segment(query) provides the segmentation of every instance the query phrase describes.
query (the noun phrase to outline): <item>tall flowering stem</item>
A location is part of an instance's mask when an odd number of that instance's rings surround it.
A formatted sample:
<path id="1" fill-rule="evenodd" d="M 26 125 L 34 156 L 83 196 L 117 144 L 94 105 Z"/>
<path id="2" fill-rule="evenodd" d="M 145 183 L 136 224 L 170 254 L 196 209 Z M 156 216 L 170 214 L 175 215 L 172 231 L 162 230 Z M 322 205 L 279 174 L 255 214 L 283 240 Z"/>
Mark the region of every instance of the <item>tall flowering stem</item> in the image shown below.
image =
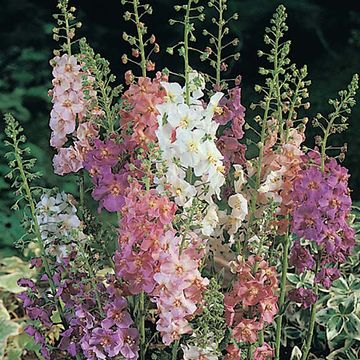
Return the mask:
<path id="1" fill-rule="evenodd" d="M 283 316 L 284 316 L 284 309 L 286 290 L 286 286 L 288 267 L 288 263 L 289 249 L 291 240 L 288 228 L 287 231 L 283 239 L 282 250 L 281 278 L 280 283 L 280 294 L 278 302 L 279 309 L 279 313 L 276 318 L 276 323 L 275 346 L 275 360 L 279 360 L 280 358 L 281 337 Z"/>
<path id="2" fill-rule="evenodd" d="M 327 158 L 326 152 L 328 148 L 327 144 L 329 136 L 337 132 L 339 133 L 343 131 L 348 127 L 346 114 L 350 113 L 352 107 L 356 104 L 354 97 L 358 89 L 359 76 L 355 73 L 347 90 L 343 90 L 339 92 L 340 99 L 329 100 L 329 104 L 334 106 L 334 111 L 329 114 L 327 118 L 320 114 L 317 114 L 316 118 L 313 123 L 315 127 L 320 127 L 323 132 L 323 136 L 320 140 L 318 137 L 318 142 L 321 142 L 321 148 L 320 167 L 323 174 L 325 173 L 325 162 Z M 315 301 L 311 307 L 311 312 L 309 326 L 306 338 L 302 350 L 301 360 L 306 360 L 309 354 L 313 337 L 316 317 L 317 301 Z M 317 253 L 315 273 L 317 275 L 320 265 L 320 248 L 317 244 Z M 318 282 L 315 282 L 313 289 L 316 298 L 318 294 Z M 335 122 L 340 119 L 339 123 Z"/>
<path id="3" fill-rule="evenodd" d="M 185 101 L 189 106 L 190 98 L 190 81 L 189 76 L 190 72 L 189 61 L 189 40 L 190 28 L 191 24 L 190 23 L 190 10 L 191 8 L 192 0 L 188 0 L 188 3 L 186 7 L 186 11 L 184 21 L 184 64 L 185 86 Z"/>
<path id="4" fill-rule="evenodd" d="M 205 49 L 200 58 L 203 61 L 207 59 L 210 60 L 210 66 L 214 68 L 215 72 L 215 77 L 208 75 L 211 82 L 216 90 L 219 91 L 227 87 L 226 81 L 227 82 L 238 79 L 230 79 L 222 80 L 222 72 L 226 72 L 228 69 L 228 60 L 232 59 L 236 61 L 240 58 L 240 53 L 231 54 L 227 56 L 223 54 L 223 51 L 232 45 L 236 47 L 239 43 L 239 39 L 235 38 L 224 44 L 224 40 L 229 33 L 229 27 L 226 25 L 232 20 L 237 20 L 239 14 L 235 13 L 230 17 L 225 19 L 225 13 L 228 8 L 227 5 L 227 0 L 209 0 L 208 6 L 215 9 L 217 13 L 217 17 L 212 17 L 212 23 L 216 24 L 217 28 L 217 33 L 213 34 L 209 31 L 203 29 L 203 35 L 208 36 L 210 45 Z"/>
<path id="5" fill-rule="evenodd" d="M 286 42 L 280 51 L 279 46 L 279 41 L 284 35 L 284 31 L 286 31 L 286 27 L 285 23 L 286 15 L 284 6 L 279 6 L 277 9 L 275 14 L 271 20 L 271 29 L 268 27 L 266 32 L 273 35 L 273 39 L 267 34 L 264 39 L 265 43 L 271 45 L 271 50 L 268 56 L 269 61 L 273 64 L 273 69 L 268 69 L 260 68 L 259 72 L 263 75 L 269 74 L 272 76 L 266 79 L 266 86 L 255 86 L 255 90 L 264 92 L 265 96 L 263 100 L 259 105 L 264 111 L 262 116 L 259 115 L 255 117 L 255 121 L 259 123 L 261 128 L 260 133 L 260 138 L 258 143 L 259 153 L 258 158 L 256 161 L 256 172 L 254 189 L 250 204 L 249 219 L 248 227 L 250 230 L 255 220 L 255 215 L 258 197 L 258 191 L 261 181 L 261 174 L 264 155 L 264 144 L 266 139 L 268 128 L 268 119 L 270 114 L 272 102 L 276 99 L 276 90 L 278 79 L 278 75 L 285 64 L 285 58 L 281 55 L 286 47 Z M 263 56 L 264 52 L 259 52 L 259 56 Z M 247 238 L 249 238 L 252 233 L 248 232 Z M 244 251 L 246 248 L 246 242 L 244 242 Z M 253 108 L 257 106 L 255 104 Z"/>
<path id="6" fill-rule="evenodd" d="M 133 2 L 133 6 L 135 19 L 135 23 L 137 30 L 139 46 L 141 61 L 140 65 L 143 77 L 146 77 L 146 58 L 144 46 L 143 34 L 142 30 L 143 26 L 141 26 L 138 8 L 139 8 L 139 0 L 134 0 Z"/>
<path id="7" fill-rule="evenodd" d="M 124 54 L 122 57 L 122 61 L 125 65 L 128 61 L 135 64 L 141 68 L 142 77 L 146 79 L 147 72 L 155 70 L 155 64 L 150 59 L 150 55 L 153 53 L 157 53 L 161 50 L 159 46 L 156 42 L 156 38 L 153 34 L 147 39 L 143 38 L 147 33 L 147 28 L 142 21 L 142 17 L 146 14 L 152 14 L 152 7 L 148 4 L 141 4 L 139 0 L 121 0 L 122 5 L 130 4 L 131 6 L 132 12 L 128 11 L 125 12 L 124 17 L 125 21 L 130 21 L 136 26 L 136 36 L 128 35 L 125 31 L 122 38 L 132 46 L 131 57 Z M 125 78 L 133 77 L 132 71 L 130 70 L 125 73 Z M 154 46 L 150 50 L 147 55 L 145 49 L 149 44 Z M 140 61 L 134 60 L 133 58 L 138 59 L 140 56 Z"/>
<path id="8" fill-rule="evenodd" d="M 35 209 L 35 203 L 29 181 L 38 177 L 38 174 L 31 173 L 30 171 L 34 164 L 34 159 L 28 160 L 23 159 L 23 153 L 29 153 L 29 149 L 21 149 L 20 144 L 25 142 L 26 140 L 25 136 L 21 134 L 23 130 L 17 121 L 10 114 L 6 114 L 5 117 L 6 127 L 5 132 L 9 139 L 5 144 L 12 147 L 14 150 L 6 155 L 9 159 L 13 158 L 9 163 L 10 167 L 14 169 L 8 175 L 9 178 L 15 178 L 14 185 L 18 188 L 18 192 L 27 203 L 27 205 L 30 210 L 30 214 L 33 231 L 40 251 L 40 257 L 46 273 L 58 313 L 65 328 L 67 327 L 67 322 L 64 315 L 61 304 L 59 302 L 57 297 L 55 297 L 56 292 L 56 288 L 52 278 L 51 272 L 45 251 L 44 245 L 38 220 Z M 18 175 L 14 175 L 17 171 Z"/>

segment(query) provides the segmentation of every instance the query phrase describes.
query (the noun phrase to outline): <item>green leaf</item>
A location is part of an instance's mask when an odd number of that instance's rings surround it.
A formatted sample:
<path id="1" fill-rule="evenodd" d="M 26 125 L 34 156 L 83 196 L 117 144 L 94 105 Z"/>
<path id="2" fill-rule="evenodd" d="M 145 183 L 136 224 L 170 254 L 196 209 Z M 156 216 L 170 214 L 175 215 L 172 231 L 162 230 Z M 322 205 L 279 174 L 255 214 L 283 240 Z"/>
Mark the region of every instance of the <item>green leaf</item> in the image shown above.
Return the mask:
<path id="1" fill-rule="evenodd" d="M 21 356 L 23 351 L 23 349 L 15 348 L 17 349 L 9 349 L 7 350 L 7 354 L 4 358 L 4 360 L 21 360 Z"/>
<path id="2" fill-rule="evenodd" d="M 340 303 L 341 304 L 345 305 L 344 304 L 347 298 L 347 296 L 341 295 L 333 295 L 327 302 L 327 306 L 331 308 L 335 308 L 335 309 L 339 308 Z"/>
<path id="3" fill-rule="evenodd" d="M 321 325 L 323 326 L 327 326 L 326 325 L 330 318 L 331 318 L 336 314 L 336 310 L 333 308 L 328 308 L 330 307 L 326 308 L 325 308 L 317 312 L 316 317 L 316 322 Z"/>
<path id="4" fill-rule="evenodd" d="M 343 306 L 344 306 L 343 312 L 342 310 L 341 313 L 347 315 L 353 313 L 356 308 L 357 302 L 357 298 L 352 294 L 345 302 Z M 339 308 L 340 310 L 340 307 Z"/>
<path id="5" fill-rule="evenodd" d="M 349 314 L 351 315 L 346 316 L 345 326 L 345 330 L 348 335 L 352 337 L 352 338 L 360 341 L 360 321 L 359 317 L 354 314 Z"/>
<path id="6" fill-rule="evenodd" d="M 348 285 L 345 279 L 344 278 L 340 278 L 336 280 L 333 283 L 332 287 L 332 291 L 339 294 L 347 294 L 349 291 L 350 290 Z"/>
<path id="7" fill-rule="evenodd" d="M 284 332 L 287 338 L 293 339 L 297 339 L 301 337 L 302 333 L 300 329 L 292 326 L 287 326 L 284 330 Z"/>
<path id="8" fill-rule="evenodd" d="M 17 285 L 17 281 L 25 275 L 22 273 L 12 273 L 14 274 L 9 274 L 1 275 L 0 278 L 0 288 L 6 291 L 8 291 L 16 294 L 21 292 L 25 289 Z"/>
<path id="9" fill-rule="evenodd" d="M 293 273 L 289 273 L 287 274 L 287 278 L 292 284 L 296 284 L 300 282 L 300 279 L 298 275 Z"/>
<path id="10" fill-rule="evenodd" d="M 336 337 L 340 334 L 344 327 L 344 322 L 343 318 L 339 315 L 334 315 L 334 316 L 330 318 L 327 324 L 326 332 L 327 340 L 330 342 Z"/>
<path id="11" fill-rule="evenodd" d="M 7 344 L 9 337 L 18 335 L 21 331 L 21 326 L 18 324 L 10 320 L 10 316 L 7 311 L 1 299 L 0 302 L 0 358 L 1 360 L 4 356 Z"/>

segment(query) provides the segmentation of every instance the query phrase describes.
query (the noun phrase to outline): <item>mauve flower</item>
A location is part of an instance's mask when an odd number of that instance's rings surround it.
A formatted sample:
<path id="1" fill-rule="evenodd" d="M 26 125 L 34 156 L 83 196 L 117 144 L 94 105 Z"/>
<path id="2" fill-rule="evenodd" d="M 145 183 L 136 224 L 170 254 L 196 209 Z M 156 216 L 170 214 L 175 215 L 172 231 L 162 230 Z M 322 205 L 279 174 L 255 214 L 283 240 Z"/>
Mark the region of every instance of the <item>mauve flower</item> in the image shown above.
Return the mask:
<path id="1" fill-rule="evenodd" d="M 333 281 L 337 279 L 341 276 L 340 270 L 336 268 L 323 268 L 316 274 L 315 279 L 315 283 L 321 284 L 324 288 L 329 289 L 331 286 Z"/>
<path id="2" fill-rule="evenodd" d="M 100 209 L 103 207 L 110 212 L 114 212 L 119 211 L 123 207 L 124 203 L 124 189 L 127 184 L 127 176 L 122 174 L 115 174 L 109 173 L 102 178 L 97 187 L 93 190 L 92 195 L 94 199 L 100 202 Z"/>
<path id="3" fill-rule="evenodd" d="M 310 253 L 306 248 L 301 245 L 299 240 L 295 241 L 291 251 L 290 256 L 289 262 L 291 266 L 294 266 L 297 272 L 302 273 L 306 270 L 308 269 L 309 270 L 313 269 L 314 265 L 315 265 L 315 261 Z"/>
<path id="4" fill-rule="evenodd" d="M 317 295 L 310 289 L 302 288 L 296 288 L 298 289 L 293 289 L 289 291 L 288 296 L 290 300 L 300 304 L 305 309 L 316 303 L 317 299 Z"/>
<path id="5" fill-rule="evenodd" d="M 120 350 L 121 354 L 126 358 L 124 359 L 138 359 L 138 355 L 139 347 L 138 343 L 139 341 L 139 333 L 137 329 L 133 328 L 127 328 L 129 329 L 125 329 L 119 333 L 122 343 Z"/>
<path id="6" fill-rule="evenodd" d="M 127 306 L 127 301 L 123 298 L 116 298 L 113 302 L 108 304 L 105 308 L 106 312 L 106 318 L 101 322 L 102 327 L 108 329 L 115 325 L 119 328 L 123 329 L 124 328 L 128 328 L 132 325 L 133 321 L 129 313 L 124 310 Z"/>
<path id="7" fill-rule="evenodd" d="M 227 353 L 224 358 L 224 360 L 241 360 L 241 350 L 234 344 L 229 344 L 226 349 Z"/>
<path id="8" fill-rule="evenodd" d="M 255 343 L 257 340 L 257 333 L 262 327 L 261 323 L 253 319 L 242 319 L 232 331 L 232 335 L 234 339 L 240 342 L 244 342 Z"/>
<path id="9" fill-rule="evenodd" d="M 253 360 L 268 360 L 273 358 L 274 354 L 274 352 L 270 345 L 266 343 L 263 343 L 263 345 L 256 348 L 253 355 Z"/>
<path id="10" fill-rule="evenodd" d="M 91 345 L 96 346 L 97 350 L 96 353 L 103 354 L 105 350 L 105 352 L 111 357 L 118 355 L 123 344 L 122 339 L 117 332 L 115 332 L 109 329 L 96 328 L 91 332 L 91 337 L 89 343 Z"/>

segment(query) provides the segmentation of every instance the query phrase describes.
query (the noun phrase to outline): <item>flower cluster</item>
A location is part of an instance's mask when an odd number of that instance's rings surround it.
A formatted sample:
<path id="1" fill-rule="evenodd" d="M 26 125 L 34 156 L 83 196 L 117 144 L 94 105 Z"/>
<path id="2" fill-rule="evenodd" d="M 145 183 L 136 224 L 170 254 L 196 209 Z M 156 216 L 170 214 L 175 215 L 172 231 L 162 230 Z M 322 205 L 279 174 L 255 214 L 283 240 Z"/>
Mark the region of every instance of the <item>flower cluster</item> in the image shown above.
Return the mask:
<path id="1" fill-rule="evenodd" d="M 41 235 L 43 240 L 46 253 L 55 256 L 58 261 L 67 256 L 71 252 L 73 243 L 85 237 L 82 231 L 82 225 L 80 220 L 77 215 L 76 202 L 72 195 L 63 193 L 58 193 L 53 196 L 49 196 L 48 194 L 43 194 L 36 206 L 37 221 L 40 227 Z"/>
<path id="2" fill-rule="evenodd" d="M 294 206 L 292 230 L 298 237 L 313 241 L 319 246 L 322 251 L 322 256 L 321 260 L 322 264 L 327 264 L 333 262 L 344 262 L 346 257 L 351 251 L 355 244 L 354 231 L 348 223 L 348 218 L 351 208 L 351 200 L 348 187 L 348 173 L 346 169 L 337 163 L 335 159 L 325 162 L 324 172 L 319 167 L 319 158 L 316 152 L 309 154 L 304 161 L 304 169 L 300 172 L 298 177 L 294 182 L 294 189 L 293 196 Z"/>
<path id="3" fill-rule="evenodd" d="M 277 291 L 278 283 L 274 267 L 269 267 L 265 261 L 252 256 L 246 261 L 239 257 L 238 261 L 233 264 L 233 269 L 236 273 L 237 279 L 234 283 L 231 291 L 225 295 L 225 314 L 227 323 L 232 329 L 232 336 L 236 341 L 243 342 L 247 342 L 252 344 L 257 341 L 257 335 L 258 331 L 264 328 L 265 324 L 271 324 L 278 311 L 276 291 Z"/>
<path id="4" fill-rule="evenodd" d="M 68 315 L 69 321 L 69 328 L 61 333 L 61 340 L 59 346 L 61 349 L 66 350 L 73 357 L 81 351 L 86 359 L 92 360 L 114 358 L 120 355 L 125 359 L 134 360 L 138 358 L 138 339 L 139 337 L 138 330 L 132 327 L 133 321 L 127 309 L 127 301 L 122 295 L 121 289 L 113 275 L 108 275 L 107 280 L 107 286 L 100 282 L 96 283 L 96 287 L 88 291 L 86 283 L 80 282 L 74 277 L 69 276 L 64 280 L 60 280 L 60 296 L 65 305 L 74 309 L 73 313 Z M 101 299 L 102 307 L 99 309 L 95 300 L 97 296 Z"/>
<path id="5" fill-rule="evenodd" d="M 84 167 L 88 172 L 92 179 L 92 181 L 95 186 L 92 192 L 93 198 L 99 202 L 99 211 L 103 208 L 111 212 L 119 211 L 124 203 L 124 190 L 127 185 L 128 171 L 124 168 L 119 168 L 120 156 L 123 150 L 123 146 L 114 142 L 113 140 L 102 141 L 97 139 L 94 141 L 92 149 L 87 153 L 84 163 Z"/>
<path id="6" fill-rule="evenodd" d="M 60 57 L 58 56 L 53 59 L 53 89 L 49 92 L 52 96 L 53 108 L 51 112 L 50 125 L 52 131 L 50 144 L 59 151 L 54 157 L 53 161 L 55 173 L 62 175 L 67 173 L 79 171 L 83 166 L 83 161 L 84 155 L 91 147 L 91 140 L 99 135 L 96 127 L 92 122 L 84 121 L 87 113 L 86 104 L 84 97 L 82 82 L 82 75 L 81 67 L 75 56 L 70 56 L 65 54 Z M 69 134 L 75 139 L 74 144 L 67 147 L 62 147 L 67 143 Z"/>
<path id="7" fill-rule="evenodd" d="M 216 145 L 224 157 L 223 162 L 227 172 L 232 164 L 245 164 L 245 145 L 238 142 L 244 137 L 243 126 L 245 122 L 245 108 L 241 103 L 241 88 L 237 86 L 232 89 L 228 90 L 228 96 L 221 99 L 219 103 L 219 107 L 215 113 L 214 120 L 216 122 L 223 127 L 222 131 L 222 135 L 217 138 Z"/>
<path id="8" fill-rule="evenodd" d="M 201 195 L 207 202 L 212 203 L 212 195 L 220 196 L 220 189 L 224 182 L 224 167 L 222 162 L 223 156 L 217 148 L 215 142 L 216 133 L 218 125 L 213 118 L 223 94 L 219 92 L 212 96 L 206 109 L 199 99 L 203 95 L 202 90 L 195 87 L 187 104 L 185 100 L 185 89 L 177 83 L 161 83 L 167 92 L 164 103 L 157 106 L 159 113 L 158 120 L 159 126 L 156 132 L 163 158 L 169 168 L 165 176 L 167 183 L 176 184 L 173 195 L 178 196 L 184 194 L 185 198 L 195 195 L 192 181 L 186 181 L 186 175 L 196 178 L 195 186 L 196 194 Z"/>
<path id="9" fill-rule="evenodd" d="M 260 194 L 259 201 L 266 203 L 273 201 L 278 204 L 276 224 L 280 234 L 285 234 L 289 225 L 288 215 L 292 215 L 293 203 L 292 193 L 295 179 L 296 179 L 301 168 L 303 152 L 300 148 L 301 143 L 305 140 L 303 132 L 298 129 L 291 129 L 287 140 L 283 139 L 279 147 L 274 150 L 272 150 L 278 135 L 276 130 L 273 131 L 265 144 L 265 151 L 263 164 L 264 180 L 258 190 Z"/>
<path id="10" fill-rule="evenodd" d="M 197 310 L 197 304 L 200 303 L 203 297 L 203 293 L 209 282 L 207 278 L 203 278 L 199 270 L 201 260 L 204 256 L 205 246 L 203 242 L 196 234 L 192 233 L 181 236 L 176 236 L 174 231 L 168 230 L 160 240 L 160 250 L 157 256 L 159 259 L 159 271 L 155 274 L 154 278 L 157 284 L 153 294 L 159 313 L 159 319 L 156 327 L 162 336 L 163 344 L 168 345 L 174 341 L 179 339 L 181 335 L 192 331 L 188 321 L 193 316 Z"/>
<path id="11" fill-rule="evenodd" d="M 157 140 L 155 132 L 158 127 L 157 117 L 159 113 L 156 107 L 164 101 L 165 91 L 160 82 L 167 80 L 162 75 L 158 73 L 155 79 L 140 77 L 137 82 L 130 85 L 129 89 L 125 91 L 122 98 L 123 98 L 125 105 L 120 113 L 121 119 L 121 135 L 127 145 L 127 150 L 131 151 L 135 149 L 142 148 L 146 149 L 149 142 L 154 142 Z"/>
<path id="12" fill-rule="evenodd" d="M 121 212 L 122 216 L 119 222 L 119 249 L 115 254 L 115 266 L 116 274 L 125 281 L 131 294 L 138 294 L 143 291 L 149 294 L 151 294 L 156 284 L 154 277 L 158 267 L 158 262 L 157 255 L 161 247 L 160 240 L 172 223 L 176 209 L 176 205 L 165 197 L 157 194 L 156 190 L 152 189 L 148 191 L 144 190 L 138 182 L 132 181 L 126 191 Z"/>

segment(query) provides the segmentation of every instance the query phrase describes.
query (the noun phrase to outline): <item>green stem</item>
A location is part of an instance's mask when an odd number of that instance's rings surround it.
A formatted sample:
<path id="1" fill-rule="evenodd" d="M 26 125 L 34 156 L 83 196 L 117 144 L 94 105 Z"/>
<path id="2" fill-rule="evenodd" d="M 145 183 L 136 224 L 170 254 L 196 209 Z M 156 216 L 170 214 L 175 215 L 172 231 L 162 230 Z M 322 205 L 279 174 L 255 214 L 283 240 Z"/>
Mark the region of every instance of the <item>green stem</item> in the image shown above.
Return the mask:
<path id="1" fill-rule="evenodd" d="M 252 344 L 249 344 L 247 354 L 247 360 L 253 360 L 253 356 L 251 355 L 253 355 L 253 351 L 252 351 L 253 349 Z"/>
<path id="2" fill-rule="evenodd" d="M 145 327 L 145 293 L 141 291 L 139 298 L 139 322 L 140 342 L 140 360 L 145 360 L 146 348 Z"/>
<path id="3" fill-rule="evenodd" d="M 184 56 L 184 60 L 185 88 L 185 100 L 187 105 L 189 105 L 190 101 L 190 92 L 189 75 L 190 71 L 189 64 L 189 44 L 190 16 L 190 12 L 192 0 L 188 0 L 184 22 L 184 52 L 185 50 Z"/>
<path id="4" fill-rule="evenodd" d="M 84 172 L 82 171 L 80 171 L 79 176 L 79 203 L 80 217 L 83 221 L 84 217 Z"/>
<path id="5" fill-rule="evenodd" d="M 255 219 L 255 214 L 258 195 L 258 190 L 260 186 L 261 180 L 261 166 L 263 161 L 264 153 L 264 143 L 266 134 L 267 126 L 267 121 L 268 115 L 270 108 L 271 97 L 273 92 L 273 86 L 271 84 L 265 107 L 265 109 L 261 124 L 260 144 L 259 149 L 259 156 L 257 164 L 256 176 L 255 183 L 255 187 L 253 190 L 253 194 L 250 201 L 249 221 L 248 225 L 248 229 L 250 229 Z M 243 252 L 246 251 L 246 246 L 248 238 L 249 239 L 251 234 L 250 231 L 247 231 L 245 240 L 243 243 L 243 249 L 242 247 Z M 237 248 L 241 248 L 240 246 Z"/>
<path id="6" fill-rule="evenodd" d="M 263 345 L 264 341 L 264 329 L 261 329 L 259 332 L 259 342 L 260 346 Z"/>
<path id="7" fill-rule="evenodd" d="M 67 45 L 67 52 L 70 57 L 72 55 L 71 46 L 70 31 L 69 20 L 67 10 L 67 5 L 66 8 L 64 10 L 65 27 L 66 31 Z"/>
<path id="8" fill-rule="evenodd" d="M 281 337 L 282 327 L 282 322 L 284 313 L 283 309 L 285 301 L 286 283 L 286 277 L 288 268 L 288 264 L 289 248 L 290 243 L 289 228 L 284 238 L 283 246 L 282 259 L 281 279 L 280 288 L 280 295 L 278 303 L 279 313 L 276 319 L 276 326 L 275 349 L 275 360 L 279 360 L 280 358 Z"/>
<path id="9" fill-rule="evenodd" d="M 146 78 L 146 58 L 144 45 L 142 28 L 143 26 L 140 20 L 138 9 L 139 5 L 139 0 L 134 0 L 133 3 L 134 14 L 135 18 L 135 22 L 137 29 L 138 38 L 141 61 L 140 64 L 142 71 L 142 76 Z"/>
<path id="10" fill-rule="evenodd" d="M 97 305 L 100 315 L 104 316 L 104 313 L 102 307 L 99 293 L 95 279 L 96 278 L 92 267 L 89 262 L 84 248 L 80 240 L 78 243 L 78 248 L 81 254 L 85 264 L 85 267 L 88 272 L 90 276 L 91 282 L 91 284 L 95 293 L 95 296 Z"/>
<path id="11" fill-rule="evenodd" d="M 172 360 L 177 360 L 177 357 L 179 345 L 179 340 L 176 340 L 172 348 Z"/>
<path id="12" fill-rule="evenodd" d="M 219 10 L 218 8 L 219 14 L 219 25 L 218 29 L 217 48 L 217 54 L 216 73 L 216 85 L 220 87 L 221 81 L 221 59 L 223 30 L 223 1 L 221 0 L 219 2 Z"/>
<path id="13" fill-rule="evenodd" d="M 278 66 L 279 44 L 280 34 L 279 29 L 275 38 L 274 53 L 274 81 L 276 90 L 276 94 L 278 109 L 278 118 L 280 134 L 279 133 L 281 139 L 283 132 L 283 109 L 280 90 L 279 71 Z"/>
<path id="14" fill-rule="evenodd" d="M 25 197 L 28 203 L 30 209 L 31 215 L 32 220 L 34 225 L 34 230 L 38 245 L 40 249 L 40 257 L 44 266 L 45 272 L 48 278 L 49 283 L 50 287 L 55 303 L 56 308 L 59 314 L 63 324 L 66 329 L 67 327 L 67 322 L 60 303 L 58 298 L 55 296 L 57 291 L 54 283 L 52 277 L 49 264 L 46 256 L 40 228 L 36 215 L 34 201 L 31 192 L 29 184 L 23 167 L 22 160 L 19 154 L 20 151 L 16 137 L 13 137 L 14 150 L 16 162 L 19 170 L 23 185 L 26 195 Z"/>
<path id="15" fill-rule="evenodd" d="M 303 344 L 301 360 L 306 360 L 308 357 L 310 350 L 312 342 L 315 324 L 317 307 L 317 300 L 311 307 L 311 312 L 309 326 L 307 336 L 304 344 Z M 316 296 L 318 295 L 318 285 L 316 282 L 313 289 Z M 315 275 L 318 271 L 319 267 L 319 257 L 316 262 Z"/>

